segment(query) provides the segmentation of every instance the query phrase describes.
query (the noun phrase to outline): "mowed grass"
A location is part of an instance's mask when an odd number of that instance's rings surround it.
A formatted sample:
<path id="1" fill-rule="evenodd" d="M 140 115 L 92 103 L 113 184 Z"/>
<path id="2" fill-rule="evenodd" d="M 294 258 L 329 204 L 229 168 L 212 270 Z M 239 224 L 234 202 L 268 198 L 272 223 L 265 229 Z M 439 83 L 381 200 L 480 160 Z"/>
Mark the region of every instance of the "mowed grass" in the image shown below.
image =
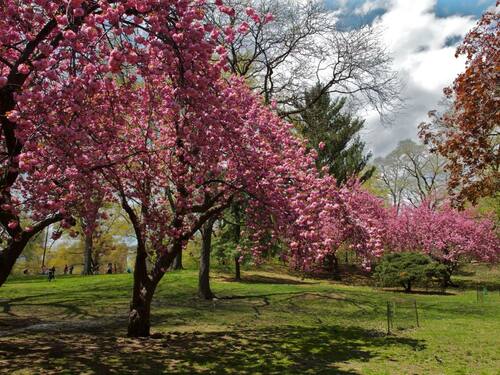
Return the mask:
<path id="1" fill-rule="evenodd" d="M 418 293 L 412 295 L 365 286 L 353 286 L 322 280 L 302 279 L 274 271 L 245 271 L 243 282 L 234 282 L 229 274 L 219 273 L 212 276 L 212 288 L 219 298 L 214 301 L 202 301 L 196 297 L 197 273 L 195 269 L 168 273 L 159 286 L 153 304 L 152 331 L 159 334 L 153 339 L 129 339 L 125 337 L 128 304 L 131 292 L 132 275 L 67 276 L 50 283 L 43 277 L 11 278 L 0 290 L 0 372 L 11 374 L 157 374 L 165 373 L 202 374 L 500 374 L 500 292 L 490 290 L 500 285 L 498 269 L 478 267 L 460 276 L 459 281 L 466 289 L 449 290 L 445 295 Z M 386 311 L 388 301 L 395 309 L 393 333 L 388 336 Z M 489 291 L 478 301 L 475 279 L 487 283 Z M 415 300 L 418 310 L 420 327 L 416 327 Z"/>

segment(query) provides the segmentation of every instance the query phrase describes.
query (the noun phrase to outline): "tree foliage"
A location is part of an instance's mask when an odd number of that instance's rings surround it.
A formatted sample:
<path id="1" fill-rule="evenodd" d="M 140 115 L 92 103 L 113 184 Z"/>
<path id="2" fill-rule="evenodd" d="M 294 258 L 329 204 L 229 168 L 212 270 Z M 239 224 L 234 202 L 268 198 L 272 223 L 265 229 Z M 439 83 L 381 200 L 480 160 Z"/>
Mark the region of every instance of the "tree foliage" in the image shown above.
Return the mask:
<path id="1" fill-rule="evenodd" d="M 447 175 L 444 170 L 445 161 L 442 157 L 430 153 L 425 145 L 418 144 L 411 140 L 403 140 L 398 143 L 397 147 L 386 156 L 375 159 L 375 164 L 377 168 L 376 178 L 379 189 L 386 192 L 392 205 L 398 209 L 403 205 L 410 204 L 414 206 L 418 206 L 425 201 L 433 201 L 433 203 L 438 203 L 446 197 L 446 191 Z"/>
<path id="2" fill-rule="evenodd" d="M 392 287 L 402 286 L 406 292 L 411 292 L 414 286 L 428 286 L 433 283 L 443 285 L 447 272 L 446 267 L 434 261 L 429 257 L 420 253 L 406 252 L 401 253 L 392 253 L 384 255 L 381 260 L 377 265 L 374 275 L 381 285 Z"/>
<path id="3" fill-rule="evenodd" d="M 490 195 L 500 190 L 500 112 L 498 108 L 499 84 L 498 79 L 500 55 L 499 48 L 500 32 L 498 11 L 494 10 L 485 13 L 474 28 L 466 36 L 463 42 L 457 49 L 456 56 L 464 55 L 466 59 L 466 70 L 457 77 L 452 86 L 444 90 L 445 96 L 452 101 L 451 108 L 442 116 L 435 111 L 430 112 L 431 122 L 420 125 L 420 135 L 425 142 L 431 144 L 435 151 L 447 159 L 446 167 L 450 174 L 448 189 L 458 204 L 462 205 L 467 200 L 475 203 L 481 197 Z M 497 0 L 497 9 L 500 3 Z"/>
<path id="4" fill-rule="evenodd" d="M 365 143 L 360 139 L 359 132 L 363 129 L 364 121 L 355 117 L 345 110 L 346 98 L 332 100 L 320 83 L 306 91 L 304 98 L 303 111 L 300 112 L 300 117 L 298 128 L 310 148 L 314 148 L 318 154 L 316 162 L 318 169 L 327 168 L 329 174 L 335 177 L 340 186 L 352 178 L 358 178 L 363 182 L 370 178 L 375 168 L 366 168 L 371 155 L 365 152 Z"/>
<path id="5" fill-rule="evenodd" d="M 423 253 L 447 267 L 449 278 L 462 262 L 473 260 L 491 263 L 499 262 L 500 256 L 500 240 L 494 220 L 487 217 L 479 217 L 473 209 L 462 211 L 455 209 L 449 204 L 436 207 L 428 202 L 423 202 L 419 207 L 405 206 L 399 213 L 395 211 L 388 225 L 387 249 L 392 251 L 403 252 L 407 251 Z"/>

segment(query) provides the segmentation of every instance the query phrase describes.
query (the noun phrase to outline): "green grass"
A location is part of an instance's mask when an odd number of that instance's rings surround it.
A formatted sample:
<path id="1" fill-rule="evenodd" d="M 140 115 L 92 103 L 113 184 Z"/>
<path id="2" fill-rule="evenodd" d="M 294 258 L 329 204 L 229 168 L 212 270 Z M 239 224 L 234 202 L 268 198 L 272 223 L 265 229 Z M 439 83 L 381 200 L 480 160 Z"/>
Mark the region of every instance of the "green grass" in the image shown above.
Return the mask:
<path id="1" fill-rule="evenodd" d="M 127 313 L 132 281 L 132 275 L 69 276 L 57 278 L 52 284 L 39 277 L 12 278 L 0 290 L 0 372 L 12 374 L 159 374 L 163 373 L 280 374 L 500 374 L 500 292 L 492 290 L 478 303 L 474 286 L 475 279 L 487 284 L 490 289 L 499 285 L 498 269 L 482 269 L 478 272 L 465 272 L 458 280 L 465 289 L 452 290 L 446 295 L 401 293 L 364 286 L 352 286 L 321 280 L 302 280 L 282 273 L 259 271 L 244 271 L 244 282 L 236 283 L 226 274 L 216 274 L 212 279 L 212 288 L 219 298 L 211 303 L 196 298 L 197 273 L 194 269 L 167 274 L 157 290 L 153 304 L 153 331 L 161 334 L 157 339 L 125 339 Z M 388 301 L 396 307 L 393 334 L 387 336 L 386 306 Z M 420 327 L 416 327 L 413 301 L 418 307 Z"/>

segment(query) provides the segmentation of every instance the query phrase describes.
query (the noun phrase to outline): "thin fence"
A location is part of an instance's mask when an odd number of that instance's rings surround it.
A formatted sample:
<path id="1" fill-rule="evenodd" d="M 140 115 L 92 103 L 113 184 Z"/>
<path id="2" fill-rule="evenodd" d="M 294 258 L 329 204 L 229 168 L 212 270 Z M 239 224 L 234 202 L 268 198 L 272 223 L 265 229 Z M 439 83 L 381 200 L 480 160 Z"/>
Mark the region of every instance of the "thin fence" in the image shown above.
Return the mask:
<path id="1" fill-rule="evenodd" d="M 389 335 L 396 330 L 400 330 L 412 328 L 420 328 L 420 323 L 419 308 L 416 300 L 392 300 L 387 302 L 386 308 L 387 328 L 387 334 Z"/>

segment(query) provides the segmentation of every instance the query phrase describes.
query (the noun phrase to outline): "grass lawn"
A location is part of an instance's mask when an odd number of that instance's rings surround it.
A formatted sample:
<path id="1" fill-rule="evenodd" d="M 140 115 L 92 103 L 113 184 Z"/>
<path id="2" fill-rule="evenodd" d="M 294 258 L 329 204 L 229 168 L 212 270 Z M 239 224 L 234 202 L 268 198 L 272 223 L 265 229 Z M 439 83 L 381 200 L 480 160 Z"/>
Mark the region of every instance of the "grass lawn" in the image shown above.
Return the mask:
<path id="1" fill-rule="evenodd" d="M 163 373 L 266 374 L 500 374 L 500 292 L 490 290 L 500 286 L 500 274 L 498 270 L 472 269 L 458 280 L 466 289 L 451 290 L 445 295 L 417 293 L 411 295 L 364 286 L 351 286 L 323 280 L 299 279 L 286 274 L 268 271 L 245 271 L 243 282 L 233 282 L 230 275 L 219 273 L 212 276 L 212 289 L 220 299 L 208 302 L 196 298 L 197 273 L 194 269 L 168 273 L 158 288 L 153 304 L 153 332 L 159 333 L 155 339 L 129 339 L 125 337 L 128 304 L 132 281 L 132 275 L 67 276 L 50 283 L 44 278 L 11 278 L 0 290 L 0 374 L 159 374 Z M 395 309 L 393 333 L 388 337 L 386 312 L 388 301 Z M 489 291 L 478 303 L 476 289 L 471 287 L 478 279 L 489 287 Z M 414 301 L 417 303 L 420 327 L 416 327 Z"/>

